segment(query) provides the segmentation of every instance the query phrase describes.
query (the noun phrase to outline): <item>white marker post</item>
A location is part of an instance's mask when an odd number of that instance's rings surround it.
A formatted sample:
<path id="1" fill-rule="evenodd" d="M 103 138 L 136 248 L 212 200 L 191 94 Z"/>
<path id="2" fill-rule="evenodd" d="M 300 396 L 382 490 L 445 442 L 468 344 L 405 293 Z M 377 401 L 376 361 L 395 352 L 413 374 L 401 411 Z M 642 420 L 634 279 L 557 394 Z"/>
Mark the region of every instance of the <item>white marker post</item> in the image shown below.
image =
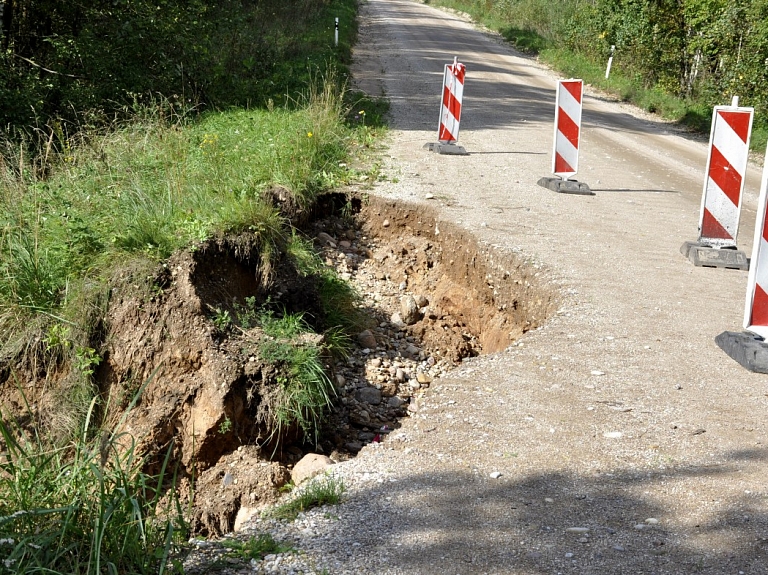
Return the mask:
<path id="1" fill-rule="evenodd" d="M 610 74 L 615 49 L 615 45 L 611 45 L 611 52 L 610 56 L 608 60 L 605 76 L 605 79 L 608 79 Z"/>
<path id="2" fill-rule="evenodd" d="M 338 47 L 339 39 L 339 19 L 337 16 L 335 19 L 335 46 Z"/>

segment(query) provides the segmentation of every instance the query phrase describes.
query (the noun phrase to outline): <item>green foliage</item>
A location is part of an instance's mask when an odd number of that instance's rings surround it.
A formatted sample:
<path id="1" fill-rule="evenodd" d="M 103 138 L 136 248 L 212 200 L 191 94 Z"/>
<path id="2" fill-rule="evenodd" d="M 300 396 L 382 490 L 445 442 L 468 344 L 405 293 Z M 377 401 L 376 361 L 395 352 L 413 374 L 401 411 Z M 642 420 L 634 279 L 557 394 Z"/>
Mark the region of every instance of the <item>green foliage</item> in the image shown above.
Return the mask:
<path id="1" fill-rule="evenodd" d="M 280 438 L 284 431 L 297 424 L 306 437 L 317 441 L 323 414 L 330 405 L 336 390 L 325 372 L 322 359 L 325 352 L 322 336 L 315 335 L 306 323 L 301 313 L 276 316 L 272 311 L 262 311 L 259 321 L 265 336 L 260 343 L 259 352 L 261 359 L 276 366 L 279 372 L 278 379 L 279 387 L 271 400 L 265 402 L 266 413 L 262 416 L 273 437 Z"/>
<path id="2" fill-rule="evenodd" d="M 624 99 L 707 132 L 713 105 L 729 104 L 733 96 L 740 95 L 740 105 L 754 106 L 756 134 L 768 125 L 768 0 L 565 0 L 561 2 L 542 0 L 433 0 L 437 3 L 466 11 L 475 18 L 500 31 L 504 37 L 525 51 L 535 51 L 565 74 L 580 77 L 603 89 L 617 93 Z M 616 46 L 610 80 L 604 80 L 604 73 L 611 46 Z M 752 146 L 761 151 L 765 141 L 758 135 Z"/>
<path id="3" fill-rule="evenodd" d="M 121 573 L 150 574 L 182 571 L 171 559 L 172 552 L 184 539 L 186 529 L 177 506 L 161 510 L 160 497 L 168 478 L 167 456 L 158 477 L 150 477 L 141 471 L 143 460 L 137 455 L 133 441 L 118 431 L 103 431 L 101 436 L 91 440 L 88 424 L 94 403 L 81 434 L 70 444 L 58 449 L 38 439 L 26 439 L 25 431 L 12 420 L 0 417 L 0 437 L 6 450 L 0 461 L 0 570 L 4 573 L 75 573 L 84 574 Z"/>
<path id="4" fill-rule="evenodd" d="M 309 481 L 306 485 L 299 487 L 289 501 L 275 507 L 265 514 L 270 517 L 292 521 L 301 513 L 315 507 L 326 505 L 335 505 L 339 503 L 345 491 L 345 487 L 342 480 L 327 475 Z"/>
<path id="5" fill-rule="evenodd" d="M 51 119 L 62 118 L 72 122 L 92 124 L 115 113 L 132 115 L 135 103 L 146 104 L 153 94 L 162 94 L 182 107 L 195 106 L 219 109 L 235 106 L 265 106 L 270 99 L 281 107 L 307 86 L 310 72 L 334 60 L 346 64 L 356 30 L 354 24 L 356 4 L 350 0 L 259 1 L 237 0 L 140 0 L 86 3 L 71 3 L 48 0 L 29 0 L 6 3 L 7 30 L 0 34 L 0 125 L 20 128 L 50 124 Z M 333 17 L 340 17 L 340 47 L 333 47 Z"/>

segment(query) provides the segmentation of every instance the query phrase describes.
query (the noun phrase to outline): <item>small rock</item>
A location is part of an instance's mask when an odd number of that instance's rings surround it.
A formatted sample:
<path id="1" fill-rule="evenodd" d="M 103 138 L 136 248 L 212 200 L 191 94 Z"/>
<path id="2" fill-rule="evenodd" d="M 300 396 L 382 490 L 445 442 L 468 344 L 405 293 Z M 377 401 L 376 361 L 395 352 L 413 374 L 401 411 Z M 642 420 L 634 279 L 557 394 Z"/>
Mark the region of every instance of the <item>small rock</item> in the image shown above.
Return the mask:
<path id="1" fill-rule="evenodd" d="M 417 375 L 417 381 L 421 384 L 429 384 L 432 382 L 432 378 L 425 373 L 423 372 L 418 372 Z"/>
<path id="2" fill-rule="evenodd" d="M 403 296 L 400 301 L 400 316 L 406 325 L 412 325 L 417 322 L 420 318 L 419 306 L 417 304 L 415 298 L 409 295 Z"/>
<path id="3" fill-rule="evenodd" d="M 566 528 L 566 532 L 580 534 L 587 533 L 591 530 L 590 529 L 585 527 L 569 527 L 571 528 Z"/>
<path id="4" fill-rule="evenodd" d="M 655 518 L 649 518 L 645 520 L 645 523 L 651 525 L 655 525 L 659 523 L 659 520 Z"/>
<path id="5" fill-rule="evenodd" d="M 401 407 L 405 402 L 403 399 L 397 396 L 394 396 L 389 398 L 387 404 L 390 408 L 394 408 L 396 409 Z"/>
<path id="6" fill-rule="evenodd" d="M 415 296 L 414 299 L 418 307 L 421 308 L 427 307 L 429 304 L 427 297 L 421 294 Z"/>
<path id="7" fill-rule="evenodd" d="M 620 552 L 624 552 L 625 550 L 625 548 L 623 546 L 619 545 L 614 545 L 613 548 L 616 551 Z"/>
<path id="8" fill-rule="evenodd" d="M 396 368 L 395 370 L 395 374 L 394 376 L 396 381 L 401 383 L 407 380 L 407 375 L 405 371 L 401 368 Z"/>
<path id="9" fill-rule="evenodd" d="M 569 559 L 574 557 L 574 554 L 569 552 L 564 554 L 565 558 Z"/>
<path id="10" fill-rule="evenodd" d="M 294 485 L 298 485 L 304 481 L 322 472 L 334 463 L 329 457 L 323 455 L 312 453 L 306 455 L 296 464 L 291 472 L 291 479 Z"/>
<path id="11" fill-rule="evenodd" d="M 369 365 L 375 368 L 381 367 L 383 361 L 379 358 L 374 358 L 370 363 Z M 371 346 L 367 346 L 365 347 L 369 347 Z"/>
<path id="12" fill-rule="evenodd" d="M 592 370 L 591 373 L 591 375 L 596 376 L 601 376 L 605 375 L 605 372 L 597 370 Z"/>
<path id="13" fill-rule="evenodd" d="M 228 472 L 226 472 L 223 477 L 222 481 L 222 485 L 223 487 L 227 487 L 233 483 L 234 482 L 234 478 L 232 474 Z"/>
<path id="14" fill-rule="evenodd" d="M 355 397 L 358 401 L 362 403 L 366 403 L 372 405 L 379 405 L 382 400 L 382 391 L 374 387 L 364 387 L 357 390 Z"/>
<path id="15" fill-rule="evenodd" d="M 419 352 L 419 348 L 412 344 L 408 344 L 405 350 L 405 354 L 411 357 L 418 357 Z"/>
<path id="16" fill-rule="evenodd" d="M 340 240 L 338 244 L 340 248 L 347 249 L 351 248 L 351 242 L 347 240 Z"/>
<path id="17" fill-rule="evenodd" d="M 492 479 L 497 479 L 501 477 L 503 473 L 496 471 L 489 474 Z"/>
<path id="18" fill-rule="evenodd" d="M 390 226 L 390 223 L 388 219 L 385 219 L 382 223 L 382 227 L 387 228 Z"/>
<path id="19" fill-rule="evenodd" d="M 606 432 L 602 434 L 605 438 L 614 439 L 618 439 L 622 437 L 624 435 L 620 432 Z"/>
<path id="20" fill-rule="evenodd" d="M 317 235 L 317 239 L 319 240 L 322 245 L 329 246 L 333 248 L 336 248 L 336 243 L 333 237 L 328 234 L 324 232 L 322 232 Z"/>
<path id="21" fill-rule="evenodd" d="M 395 327 L 400 328 L 404 328 L 406 325 L 403 321 L 399 313 L 397 312 L 396 312 L 391 315 L 390 321 Z"/>
<path id="22" fill-rule="evenodd" d="M 373 349 L 377 346 L 377 342 L 374 336 L 370 330 L 364 330 L 358 334 L 357 338 L 359 343 L 362 347 L 367 348 Z"/>

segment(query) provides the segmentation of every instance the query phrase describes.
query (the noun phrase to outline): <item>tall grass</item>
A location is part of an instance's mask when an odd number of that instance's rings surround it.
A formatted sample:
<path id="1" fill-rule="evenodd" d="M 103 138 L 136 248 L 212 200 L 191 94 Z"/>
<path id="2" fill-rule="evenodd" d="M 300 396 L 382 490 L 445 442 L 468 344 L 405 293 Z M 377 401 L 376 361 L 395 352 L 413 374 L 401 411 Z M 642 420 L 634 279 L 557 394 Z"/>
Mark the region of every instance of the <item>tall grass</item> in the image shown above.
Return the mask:
<path id="1" fill-rule="evenodd" d="M 104 431 L 92 440 L 91 418 L 94 402 L 79 436 L 65 446 L 54 446 L 33 431 L 27 433 L 4 413 L 0 413 L 0 445 L 4 446 L 0 460 L 0 573 L 123 574 L 157 574 L 182 571 L 173 557 L 177 545 L 185 540 L 186 530 L 177 501 L 173 497 L 165 509 L 160 506 L 160 496 L 168 487 L 166 483 L 173 480 L 166 457 L 159 476 L 151 477 L 142 472 L 143 460 L 138 454 L 133 440 L 118 431 Z"/>

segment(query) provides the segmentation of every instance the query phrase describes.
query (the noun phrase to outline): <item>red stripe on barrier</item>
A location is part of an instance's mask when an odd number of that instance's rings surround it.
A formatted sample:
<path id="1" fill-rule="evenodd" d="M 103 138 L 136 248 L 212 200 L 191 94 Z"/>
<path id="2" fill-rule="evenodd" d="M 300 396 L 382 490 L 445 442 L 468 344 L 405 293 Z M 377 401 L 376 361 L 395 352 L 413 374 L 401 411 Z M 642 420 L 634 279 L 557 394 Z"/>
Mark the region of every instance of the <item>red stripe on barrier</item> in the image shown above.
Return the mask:
<path id="1" fill-rule="evenodd" d="M 455 118 L 459 118 L 461 110 L 461 104 L 457 98 L 450 91 L 447 87 L 444 90 L 443 105 L 450 111 L 451 115 Z"/>
<path id="2" fill-rule="evenodd" d="M 558 116 L 558 131 L 563 134 L 566 138 L 575 148 L 579 148 L 579 126 L 566 114 L 562 108 L 560 108 Z"/>
<path id="3" fill-rule="evenodd" d="M 720 111 L 719 114 L 728 124 L 746 145 L 749 135 L 749 130 L 750 126 L 751 114 L 743 112 L 734 112 Z"/>
<path id="4" fill-rule="evenodd" d="M 717 148 L 713 146 L 710 164 L 709 176 L 727 196 L 734 205 L 738 206 L 741 187 L 742 178 L 737 169 L 733 167 Z"/>
<path id="5" fill-rule="evenodd" d="M 732 235 L 719 223 L 709 211 L 705 207 L 702 222 L 701 237 L 724 239 L 732 239 Z"/>
<path id="6" fill-rule="evenodd" d="M 554 173 L 563 173 L 576 172 L 560 154 L 556 152 L 555 155 L 555 168 Z"/>
<path id="7" fill-rule="evenodd" d="M 439 141 L 445 141 L 449 142 L 451 141 L 455 141 L 455 137 L 448 130 L 445 125 L 441 123 L 438 138 Z"/>
<path id="8" fill-rule="evenodd" d="M 763 290 L 759 284 L 755 284 L 755 291 L 752 309 L 751 322 L 752 325 L 764 326 L 768 326 L 768 294 Z"/>
<path id="9" fill-rule="evenodd" d="M 765 241 L 768 242 L 768 219 L 767 217 L 763 224 L 762 232 L 762 236 Z M 768 213 L 766 213 L 766 216 L 768 216 Z M 756 226 L 758 222 L 757 221 Z"/>
<path id="10" fill-rule="evenodd" d="M 563 87 L 575 98 L 578 103 L 581 103 L 582 97 L 582 82 L 562 82 Z"/>

